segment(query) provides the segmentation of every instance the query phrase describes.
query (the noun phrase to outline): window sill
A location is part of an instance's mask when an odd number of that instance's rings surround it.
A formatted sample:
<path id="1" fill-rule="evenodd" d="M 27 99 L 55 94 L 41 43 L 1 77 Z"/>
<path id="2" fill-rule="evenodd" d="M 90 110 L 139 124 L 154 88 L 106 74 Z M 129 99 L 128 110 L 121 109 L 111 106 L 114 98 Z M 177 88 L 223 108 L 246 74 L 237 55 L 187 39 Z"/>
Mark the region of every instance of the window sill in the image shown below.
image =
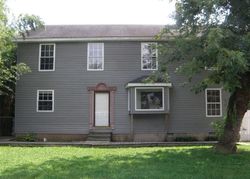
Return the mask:
<path id="1" fill-rule="evenodd" d="M 159 69 L 141 69 L 141 71 L 157 71 Z"/>
<path id="2" fill-rule="evenodd" d="M 87 71 L 104 71 L 104 69 L 87 69 Z"/>
<path id="3" fill-rule="evenodd" d="M 168 114 L 169 112 L 170 111 L 162 110 L 160 111 L 129 111 L 129 114 Z"/>
<path id="4" fill-rule="evenodd" d="M 56 70 L 54 70 L 37 70 L 40 72 L 52 72 Z"/>
<path id="5" fill-rule="evenodd" d="M 221 115 L 211 116 L 207 115 L 206 114 L 206 118 L 220 118 L 224 116 Z"/>

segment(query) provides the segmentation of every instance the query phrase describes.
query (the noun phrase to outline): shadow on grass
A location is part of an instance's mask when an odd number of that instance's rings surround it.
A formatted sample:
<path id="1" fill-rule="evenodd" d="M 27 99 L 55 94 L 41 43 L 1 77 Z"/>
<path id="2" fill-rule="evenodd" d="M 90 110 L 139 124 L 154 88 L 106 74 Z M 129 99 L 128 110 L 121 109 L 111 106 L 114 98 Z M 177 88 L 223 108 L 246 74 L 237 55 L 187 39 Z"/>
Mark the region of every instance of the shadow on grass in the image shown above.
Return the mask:
<path id="1" fill-rule="evenodd" d="M 143 153 L 139 152 L 130 153 L 126 155 L 111 155 L 115 150 L 110 149 L 110 153 L 103 155 L 97 156 L 73 157 L 69 159 L 61 158 L 56 158 L 48 160 L 41 164 L 36 164 L 30 163 L 3 171 L 0 175 L 3 178 L 96 178 L 144 178 L 250 178 L 250 151 L 244 151 L 234 155 L 222 155 L 213 153 L 211 149 L 207 148 L 188 148 L 181 150 L 175 150 L 171 148 L 160 148 L 160 149 Z"/>

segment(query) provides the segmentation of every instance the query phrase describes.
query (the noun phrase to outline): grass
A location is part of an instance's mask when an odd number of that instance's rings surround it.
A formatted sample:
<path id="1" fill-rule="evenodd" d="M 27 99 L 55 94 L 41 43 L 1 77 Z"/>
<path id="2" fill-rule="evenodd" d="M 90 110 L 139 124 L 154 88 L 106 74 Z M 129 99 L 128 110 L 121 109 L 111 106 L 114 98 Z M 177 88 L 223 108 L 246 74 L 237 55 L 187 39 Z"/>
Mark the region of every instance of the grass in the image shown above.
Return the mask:
<path id="1" fill-rule="evenodd" d="M 230 155 L 226 155 L 214 153 L 211 147 L 207 146 L 194 146 L 192 147 L 167 147 L 123 148 L 89 148 L 67 147 L 0 147 L 0 178 L 76 178 L 87 178 L 91 179 L 106 178 L 110 179 L 115 178 L 124 178 L 128 179 L 139 178 L 189 178 L 217 178 L 221 179 L 226 178 L 250 178 L 250 146 L 240 146 L 238 154 Z"/>

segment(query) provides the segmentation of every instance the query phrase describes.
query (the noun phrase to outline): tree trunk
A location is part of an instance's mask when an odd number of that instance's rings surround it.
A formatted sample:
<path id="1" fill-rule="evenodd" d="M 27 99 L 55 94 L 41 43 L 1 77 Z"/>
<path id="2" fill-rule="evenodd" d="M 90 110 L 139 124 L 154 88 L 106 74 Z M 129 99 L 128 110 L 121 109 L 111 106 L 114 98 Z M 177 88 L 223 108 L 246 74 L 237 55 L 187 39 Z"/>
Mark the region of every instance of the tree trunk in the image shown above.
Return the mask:
<path id="1" fill-rule="evenodd" d="M 236 153 L 237 149 L 236 143 L 238 142 L 240 138 L 240 134 L 239 133 L 243 118 L 248 109 L 250 100 L 250 92 L 249 88 L 244 88 L 238 89 L 233 93 L 231 95 L 228 104 L 228 109 L 225 123 L 224 132 L 224 133 L 218 144 L 216 146 L 216 151 L 224 153 Z"/>

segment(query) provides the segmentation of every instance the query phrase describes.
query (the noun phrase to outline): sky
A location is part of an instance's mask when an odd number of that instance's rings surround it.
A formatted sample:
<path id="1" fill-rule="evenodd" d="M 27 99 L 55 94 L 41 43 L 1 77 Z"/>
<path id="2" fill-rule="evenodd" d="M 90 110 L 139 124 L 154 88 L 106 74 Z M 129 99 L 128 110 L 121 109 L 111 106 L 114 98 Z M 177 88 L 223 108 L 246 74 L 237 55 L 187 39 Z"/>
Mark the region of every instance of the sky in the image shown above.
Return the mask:
<path id="1" fill-rule="evenodd" d="M 7 6 L 11 14 L 10 17 L 16 17 L 20 14 L 32 14 L 40 16 L 46 25 L 71 24 L 174 24 L 174 21 L 171 17 L 175 9 L 174 1 L 170 2 L 169 0 L 7 0 Z"/>

